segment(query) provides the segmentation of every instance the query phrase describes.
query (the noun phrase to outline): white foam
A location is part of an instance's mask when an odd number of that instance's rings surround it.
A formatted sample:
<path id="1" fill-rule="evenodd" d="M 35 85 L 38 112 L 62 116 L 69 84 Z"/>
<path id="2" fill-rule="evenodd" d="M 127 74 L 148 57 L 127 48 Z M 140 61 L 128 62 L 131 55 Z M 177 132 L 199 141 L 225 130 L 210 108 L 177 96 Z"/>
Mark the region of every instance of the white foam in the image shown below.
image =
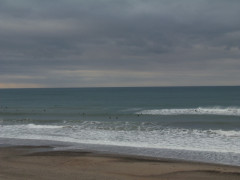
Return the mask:
<path id="1" fill-rule="evenodd" d="M 204 130 L 198 129 L 176 128 L 152 128 L 148 129 L 149 125 L 147 124 L 138 124 L 139 128 L 103 128 L 103 126 L 95 126 L 100 123 L 93 121 L 88 123 L 84 122 L 81 124 L 76 124 L 70 128 L 64 128 L 68 126 L 54 125 L 38 125 L 34 124 L 16 125 L 2 125 L 0 131 L 0 137 L 5 138 L 35 139 L 48 140 L 61 141 L 77 143 L 96 144 L 109 145 L 135 147 L 175 149 L 220 152 L 229 152 L 240 153 L 240 143 L 239 139 L 240 135 L 240 131 L 234 130 Z M 132 126 L 127 122 L 126 127 Z"/>
<path id="2" fill-rule="evenodd" d="M 236 116 L 240 116 L 240 108 L 236 107 L 229 107 L 225 108 L 217 107 L 211 107 L 207 108 L 203 107 L 200 107 L 196 108 L 188 108 L 180 109 L 182 108 L 176 109 L 161 109 L 145 110 L 138 112 L 137 113 L 137 114 L 156 115 L 219 115 Z"/>
<path id="3" fill-rule="evenodd" d="M 231 137 L 240 137 L 240 131 L 230 130 L 225 131 L 227 130 L 209 130 L 210 133 L 215 133 L 222 136 Z"/>
<path id="4" fill-rule="evenodd" d="M 55 129 L 62 128 L 65 126 L 53 125 L 41 125 L 30 124 L 26 125 L 28 127 L 26 128 L 39 129 Z"/>

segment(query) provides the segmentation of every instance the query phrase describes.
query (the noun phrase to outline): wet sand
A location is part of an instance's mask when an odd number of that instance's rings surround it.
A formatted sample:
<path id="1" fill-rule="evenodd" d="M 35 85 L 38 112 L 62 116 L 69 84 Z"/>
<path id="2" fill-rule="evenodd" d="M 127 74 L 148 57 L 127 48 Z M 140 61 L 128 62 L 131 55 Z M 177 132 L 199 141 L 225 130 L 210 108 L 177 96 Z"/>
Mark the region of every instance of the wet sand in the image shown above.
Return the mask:
<path id="1" fill-rule="evenodd" d="M 205 163 L 189 162 L 167 159 L 159 159 L 136 156 L 129 156 L 117 155 L 101 154 L 93 152 L 75 151 L 47 151 L 39 152 L 39 150 L 45 149 L 52 149 L 49 147 L 16 146 L 18 147 L 0 147 L 0 180 L 38 180 L 42 179 L 51 180 L 55 179 L 62 180 L 75 180 L 77 179 L 84 180 L 146 180 L 158 179 L 160 180 L 188 180 L 192 179 L 197 180 L 201 179 L 208 180 L 240 180 L 240 167 L 210 164 Z"/>

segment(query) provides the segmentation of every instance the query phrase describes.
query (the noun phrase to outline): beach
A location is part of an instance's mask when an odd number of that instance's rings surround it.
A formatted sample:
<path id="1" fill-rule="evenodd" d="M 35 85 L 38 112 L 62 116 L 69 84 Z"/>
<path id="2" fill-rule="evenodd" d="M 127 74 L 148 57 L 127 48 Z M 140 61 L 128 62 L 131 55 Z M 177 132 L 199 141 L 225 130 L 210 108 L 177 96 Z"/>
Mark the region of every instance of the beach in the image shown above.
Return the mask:
<path id="1" fill-rule="evenodd" d="M 125 179 L 123 180 L 160 179 L 168 180 L 177 179 L 179 180 L 184 179 L 202 179 L 206 180 L 210 179 L 225 180 L 225 179 L 232 180 L 240 179 L 240 167 L 234 166 L 221 165 L 195 162 L 182 161 L 171 159 L 156 158 L 150 157 L 100 153 L 88 151 L 73 150 L 63 151 L 51 151 L 51 147 L 43 146 L 13 146 L 9 147 L 0 147 L 0 179 L 3 180 L 26 179 L 37 180 L 44 179 L 48 180 L 57 179 L 66 179 L 71 180 L 76 179 L 91 180 L 95 179 L 102 180 L 118 180 Z"/>
<path id="2" fill-rule="evenodd" d="M 7 0 L 0 0 L 0 163 L 0 180 L 151 180 L 155 179 L 166 180 L 240 180 L 240 44 L 240 22 L 238 18 L 240 14 L 240 1 L 179 0 L 155 0 L 149 1 L 139 0 L 107 0 L 93 1 L 85 0 L 55 1 L 25 0 L 21 1 Z"/>
<path id="3" fill-rule="evenodd" d="M 111 153 L 116 153 L 120 152 L 124 154 L 156 157 L 160 158 L 162 157 L 193 161 L 240 166 L 240 123 L 239 119 L 240 115 L 240 101 L 235 98 L 240 97 L 240 87 L 143 87 L 135 88 L 127 87 L 125 88 L 48 88 L 0 90 L 1 99 L 0 108 L 0 138 L 7 138 L 6 143 L 9 143 L 9 139 L 18 139 L 50 141 L 60 141 L 63 143 L 72 143 L 73 149 L 81 148 L 99 151 L 107 151 Z M 17 140 L 10 144 L 18 145 Z"/>
<path id="4" fill-rule="evenodd" d="M 37 179 L 87 179 L 111 179 L 135 179 L 139 180 L 144 179 L 178 179 L 205 179 L 240 179 L 240 120 L 240 101 L 236 98 L 240 97 L 240 87 L 150 87 L 138 88 L 48 88 L 0 90 L 1 97 L 0 112 L 0 180 L 17 179 L 32 180 Z"/>

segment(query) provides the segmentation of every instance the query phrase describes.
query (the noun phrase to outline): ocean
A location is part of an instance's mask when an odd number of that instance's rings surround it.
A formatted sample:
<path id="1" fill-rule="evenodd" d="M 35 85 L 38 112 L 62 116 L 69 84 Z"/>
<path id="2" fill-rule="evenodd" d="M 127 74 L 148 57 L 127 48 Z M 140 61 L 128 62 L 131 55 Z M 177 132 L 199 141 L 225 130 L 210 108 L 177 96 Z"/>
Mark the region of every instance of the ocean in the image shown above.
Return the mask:
<path id="1" fill-rule="evenodd" d="M 169 158 L 225 164 L 235 165 L 240 166 L 240 87 L 144 87 L 102 88 L 56 88 L 22 89 L 0 89 L 0 144 L 15 144 L 20 142 L 36 144 L 38 142 L 58 142 L 69 144 L 66 146 L 60 146 L 55 149 L 82 149 L 82 148 L 104 152 L 129 154 Z"/>

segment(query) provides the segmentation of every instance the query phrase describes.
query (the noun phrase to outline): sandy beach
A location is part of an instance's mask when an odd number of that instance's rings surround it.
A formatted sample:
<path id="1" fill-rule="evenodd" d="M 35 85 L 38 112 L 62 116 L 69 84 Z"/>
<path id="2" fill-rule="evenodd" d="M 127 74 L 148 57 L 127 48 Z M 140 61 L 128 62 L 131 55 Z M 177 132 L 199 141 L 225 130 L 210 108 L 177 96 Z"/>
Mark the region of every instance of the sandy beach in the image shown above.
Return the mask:
<path id="1" fill-rule="evenodd" d="M 198 180 L 196 179 L 213 180 L 215 179 L 220 180 L 236 180 L 240 179 L 240 167 L 192 162 L 179 161 L 168 159 L 159 159 L 135 156 L 112 155 L 81 151 L 38 151 L 44 149 L 52 149 L 49 147 L 16 146 L 18 147 L 0 147 L 0 180 L 14 180 L 12 179 L 24 180 L 29 179 L 34 180 L 47 179 L 45 180 L 62 179 L 73 180 L 77 179 L 90 180 L 96 179 L 101 180 L 128 180 L 155 179 L 172 180 L 191 179 Z"/>

